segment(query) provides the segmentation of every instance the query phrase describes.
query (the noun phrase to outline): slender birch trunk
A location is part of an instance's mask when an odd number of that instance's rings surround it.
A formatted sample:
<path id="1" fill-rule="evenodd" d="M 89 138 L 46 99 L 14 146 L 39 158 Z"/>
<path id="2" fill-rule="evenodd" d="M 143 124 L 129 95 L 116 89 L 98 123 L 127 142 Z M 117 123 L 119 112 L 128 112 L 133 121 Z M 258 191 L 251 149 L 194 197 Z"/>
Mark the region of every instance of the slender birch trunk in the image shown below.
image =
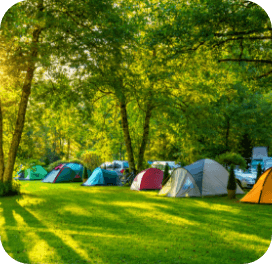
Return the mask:
<path id="1" fill-rule="evenodd" d="M 32 45 L 30 53 L 31 61 L 29 61 L 27 71 L 22 90 L 21 101 L 20 99 L 19 108 L 15 129 L 12 140 L 8 156 L 7 166 L 5 168 L 3 177 L 3 181 L 6 182 L 11 181 L 17 152 L 20 141 L 24 126 L 26 112 L 28 101 L 31 91 L 31 85 L 34 74 L 35 68 L 35 61 L 38 55 L 38 49 L 37 45 L 39 41 L 39 37 L 41 32 L 41 27 L 37 26 L 33 32 Z M 40 12 L 42 10 L 42 0 L 39 7 Z"/>

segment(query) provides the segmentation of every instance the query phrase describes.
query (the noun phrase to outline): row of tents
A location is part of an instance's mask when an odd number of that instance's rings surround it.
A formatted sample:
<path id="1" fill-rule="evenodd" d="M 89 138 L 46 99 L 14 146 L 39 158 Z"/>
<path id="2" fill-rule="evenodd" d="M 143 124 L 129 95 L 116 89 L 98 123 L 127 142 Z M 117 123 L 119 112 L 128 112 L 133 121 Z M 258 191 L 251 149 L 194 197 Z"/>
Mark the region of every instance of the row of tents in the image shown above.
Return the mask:
<path id="1" fill-rule="evenodd" d="M 48 173 L 47 172 L 42 166 L 38 165 L 32 167 L 24 171 L 20 170 L 17 174 L 17 178 L 16 176 L 15 179 L 20 180 L 41 180 L 44 182 L 52 183 L 71 182 L 81 182 L 82 180 L 83 172 L 84 168 L 82 164 L 74 163 L 64 163 L 59 165 L 52 170 Z M 92 172 L 89 170 L 87 170 L 88 176 L 90 176 Z"/>
<path id="2" fill-rule="evenodd" d="M 134 179 L 131 185 L 130 189 L 139 191 L 148 189 L 152 190 L 160 190 L 158 195 L 169 197 L 191 197 L 223 195 L 227 194 L 227 186 L 229 175 L 228 171 L 220 164 L 213 160 L 209 159 L 203 159 L 182 168 L 175 168 L 166 184 L 162 187 L 163 171 L 155 168 L 149 168 L 139 173 Z M 40 166 L 36 166 L 31 169 L 25 171 L 23 176 L 19 174 L 17 179 L 31 180 L 43 177 L 43 182 L 51 183 L 70 182 L 82 182 L 83 168 L 82 164 L 72 163 L 65 163 L 58 166 L 48 173 Z M 263 174 L 254 186 L 241 200 L 242 202 L 259 203 L 272 203 L 272 168 L 268 168 Z M 121 186 L 122 184 L 117 172 L 97 168 L 92 172 L 88 169 L 88 180 L 81 186 L 97 186 L 114 185 Z M 244 192 L 237 183 L 236 194 L 244 194 Z"/>

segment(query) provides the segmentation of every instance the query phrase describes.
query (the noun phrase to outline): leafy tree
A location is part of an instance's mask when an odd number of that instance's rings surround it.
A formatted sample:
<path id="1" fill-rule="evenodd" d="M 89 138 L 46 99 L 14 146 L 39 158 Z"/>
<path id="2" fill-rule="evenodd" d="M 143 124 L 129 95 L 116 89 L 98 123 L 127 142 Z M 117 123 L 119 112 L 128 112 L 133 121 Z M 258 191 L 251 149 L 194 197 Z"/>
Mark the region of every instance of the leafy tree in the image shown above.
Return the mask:
<path id="1" fill-rule="evenodd" d="M 2 42 L 6 49 L 12 56 L 4 61 L 4 63 L 8 63 L 10 72 L 14 71 L 21 73 L 21 71 L 25 72 L 25 77 L 22 86 L 22 93 L 19 105 L 18 115 L 15 128 L 10 147 L 6 165 L 4 159 L 2 136 L 3 131 L 2 126 L 3 126 L 2 119 L 2 110 L 0 110 L 0 127 L 1 125 L 0 132 L 1 133 L 0 140 L 0 181 L 9 182 L 12 180 L 12 175 L 17 152 L 24 126 L 25 116 L 28 100 L 31 90 L 31 86 L 37 61 L 38 61 L 40 36 L 44 28 L 45 19 L 44 14 L 44 8 L 43 1 L 41 0 L 32 5 L 32 3 L 20 3 L 14 6 L 4 17 L 1 26 L 1 30 Z M 25 39 L 23 38 L 20 39 L 20 34 L 25 35 Z M 28 27 L 26 30 L 23 26 L 28 23 Z M 17 28 L 13 26 L 17 24 Z"/>
<path id="2" fill-rule="evenodd" d="M 167 163 L 166 164 L 164 169 L 163 178 L 162 185 L 166 185 L 165 184 L 169 178 L 169 167 Z"/>
<path id="3" fill-rule="evenodd" d="M 222 154 L 217 157 L 216 160 L 226 168 L 230 167 L 228 166 L 232 166 L 237 165 L 241 167 L 239 168 L 246 169 L 246 162 L 245 160 L 240 154 L 227 152 L 227 153 Z"/>
<path id="4" fill-rule="evenodd" d="M 81 159 L 86 165 L 90 170 L 94 170 L 95 168 L 99 167 L 102 162 L 100 156 L 98 156 L 95 152 L 91 151 L 87 151 L 85 152 L 81 155 Z"/>
<path id="5" fill-rule="evenodd" d="M 84 166 L 83 175 L 83 179 L 88 179 L 87 167 Z"/>

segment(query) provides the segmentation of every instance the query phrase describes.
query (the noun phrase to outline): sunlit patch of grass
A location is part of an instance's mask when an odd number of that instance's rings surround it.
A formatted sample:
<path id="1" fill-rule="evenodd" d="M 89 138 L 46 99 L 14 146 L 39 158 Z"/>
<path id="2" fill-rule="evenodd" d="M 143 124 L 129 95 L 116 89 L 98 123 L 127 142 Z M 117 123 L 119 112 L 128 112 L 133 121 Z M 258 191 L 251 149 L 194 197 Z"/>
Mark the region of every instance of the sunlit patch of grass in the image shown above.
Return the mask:
<path id="1" fill-rule="evenodd" d="M 40 189 L 48 189 L 50 187 L 42 186 L 41 185 Z"/>
<path id="2" fill-rule="evenodd" d="M 196 201 L 196 202 L 200 207 L 204 208 L 208 208 L 218 211 L 223 211 L 236 214 L 240 212 L 241 211 L 237 208 L 234 208 L 233 206 L 218 204 L 212 204 L 207 202 L 201 201 Z"/>
<path id="3" fill-rule="evenodd" d="M 41 204 L 45 202 L 45 199 L 33 197 L 25 195 L 19 200 L 18 199 L 18 204 L 24 207 L 25 206 L 37 205 Z"/>
<path id="4" fill-rule="evenodd" d="M 210 263 L 214 264 L 241 263 L 249 263 L 261 257 L 265 252 L 270 244 L 271 234 L 269 234 L 272 209 L 270 206 L 252 206 L 222 197 L 173 199 L 157 196 L 157 191 L 132 192 L 129 188 L 115 187 L 82 187 L 80 183 L 60 184 L 47 184 L 39 182 L 22 183 L 22 190 L 24 194 L 20 198 L 10 197 L 0 200 L 0 233 L 4 247 L 16 260 L 26 263 L 155 263 Z"/>
<path id="5" fill-rule="evenodd" d="M 92 216 L 92 213 L 91 213 L 85 209 L 81 207 L 77 206 L 70 206 L 69 205 L 65 206 L 62 210 L 62 212 L 69 212 L 74 215 L 91 216 Z"/>

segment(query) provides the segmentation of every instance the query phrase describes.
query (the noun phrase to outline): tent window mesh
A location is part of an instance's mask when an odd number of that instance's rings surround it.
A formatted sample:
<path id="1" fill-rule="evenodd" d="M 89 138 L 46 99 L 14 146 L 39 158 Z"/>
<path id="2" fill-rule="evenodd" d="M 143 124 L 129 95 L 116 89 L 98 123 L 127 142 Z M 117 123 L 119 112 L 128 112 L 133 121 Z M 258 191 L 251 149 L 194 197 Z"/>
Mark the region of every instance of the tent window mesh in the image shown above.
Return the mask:
<path id="1" fill-rule="evenodd" d="M 191 181 L 189 177 L 188 176 L 185 182 L 182 187 L 182 191 L 185 191 L 189 189 L 193 189 L 194 187 L 194 185 L 192 181 Z"/>

